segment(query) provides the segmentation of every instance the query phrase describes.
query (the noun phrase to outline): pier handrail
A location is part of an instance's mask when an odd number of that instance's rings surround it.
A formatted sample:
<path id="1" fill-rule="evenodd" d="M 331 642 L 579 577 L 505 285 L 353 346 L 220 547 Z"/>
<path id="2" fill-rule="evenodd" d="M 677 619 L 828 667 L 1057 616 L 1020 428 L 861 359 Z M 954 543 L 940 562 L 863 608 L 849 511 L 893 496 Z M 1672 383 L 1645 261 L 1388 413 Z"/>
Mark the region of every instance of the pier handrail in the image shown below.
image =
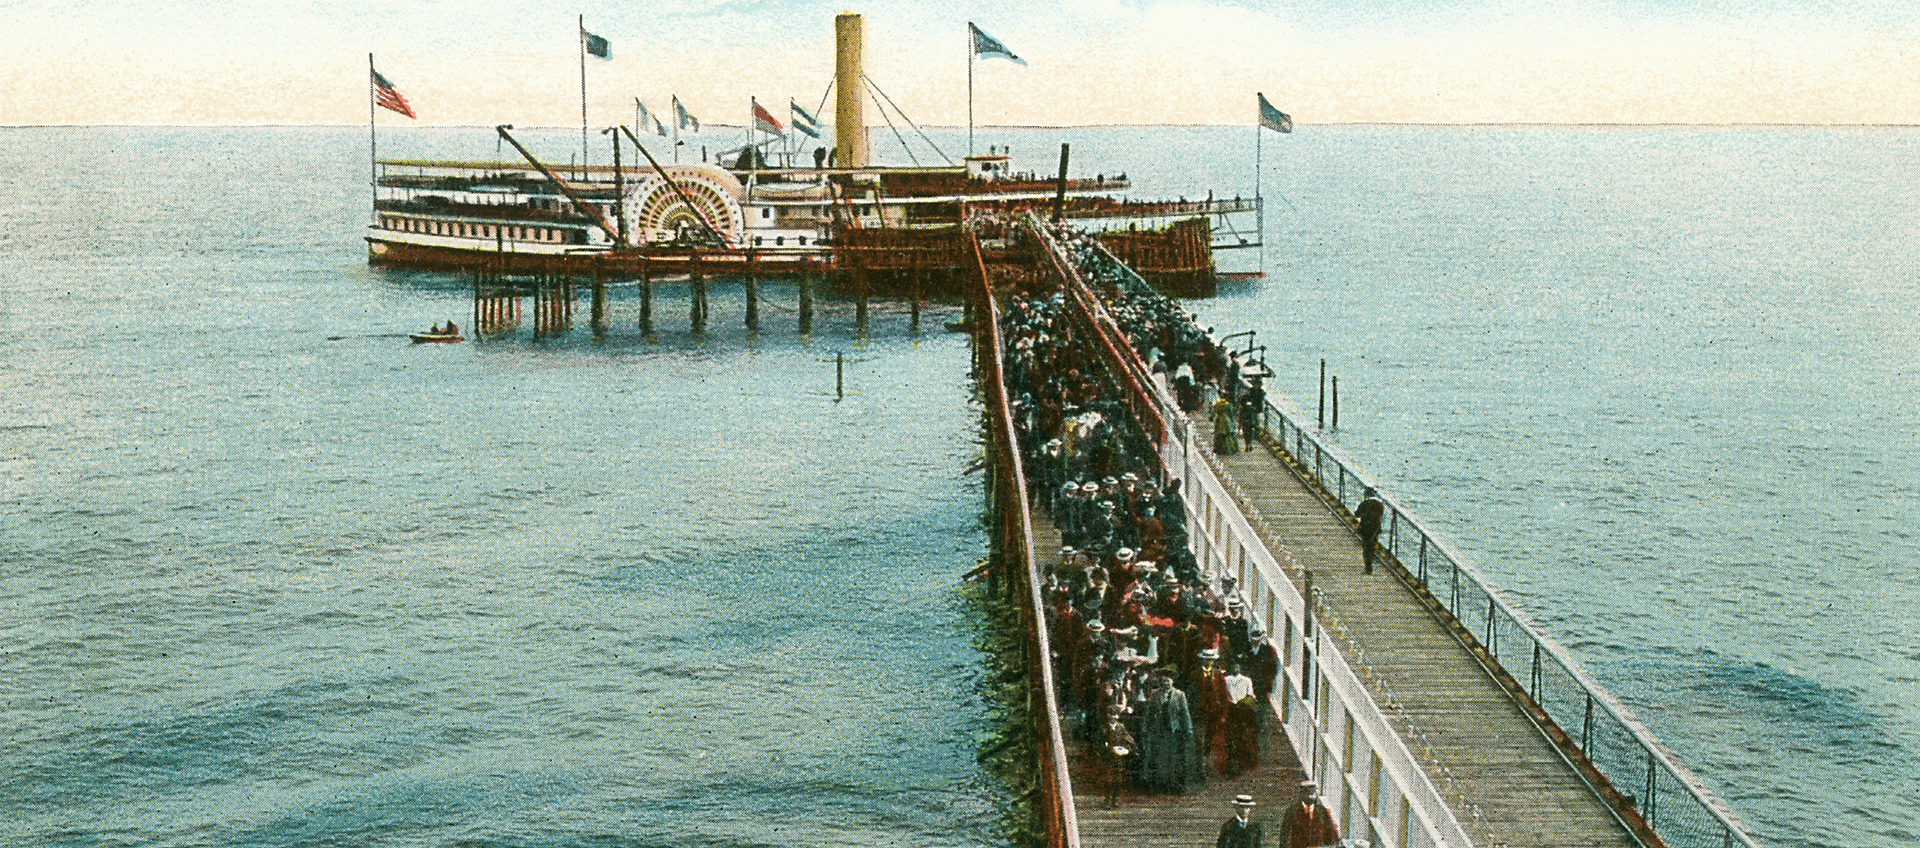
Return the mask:
<path id="1" fill-rule="evenodd" d="M 1050 848 L 1080 848 L 1079 829 L 1060 716 L 1039 563 L 1031 516 L 1031 501 L 1002 366 L 1004 349 L 998 321 L 999 311 L 977 235 L 968 234 L 981 305 L 975 317 L 980 348 L 981 383 L 986 387 L 994 437 L 991 441 L 1011 481 L 1013 492 L 999 501 L 1017 518 L 1018 542 L 1009 553 L 1017 553 L 1020 562 L 1002 562 L 1003 575 L 1011 577 L 1017 564 L 1025 579 L 1025 604 L 1022 615 L 1033 648 L 1034 686 L 1044 705 L 1037 734 L 1042 771 L 1039 781 Z"/>
<path id="2" fill-rule="evenodd" d="M 1533 620 L 1518 609 L 1480 571 L 1359 470 L 1357 462 L 1300 423 L 1306 418 L 1279 394 L 1270 393 L 1260 424 L 1264 435 L 1349 523 L 1365 489 L 1371 487 L 1387 509 L 1380 540 L 1389 562 L 1423 593 L 1430 607 L 1450 618 L 1460 638 L 1606 801 L 1621 821 L 1647 844 L 1686 848 L 1759 848 L 1722 801 L 1673 758 L 1645 726 Z M 1133 288 L 1154 293 L 1145 280 L 1096 244 Z M 1502 658 L 1517 658 L 1524 667 L 1511 669 Z"/>
<path id="3" fill-rule="evenodd" d="M 1154 408 L 1169 425 L 1169 439 L 1159 446 L 1160 461 L 1169 478 L 1183 481 L 1193 548 L 1204 570 L 1239 576 L 1252 613 L 1282 651 L 1283 692 L 1266 694 L 1297 756 L 1321 782 L 1326 802 L 1345 816 L 1363 816 L 1346 820 L 1353 835 L 1368 834 L 1376 844 L 1393 848 L 1439 848 L 1474 844 L 1434 783 L 1337 645 L 1327 642 L 1323 629 L 1310 626 L 1312 602 L 1284 575 L 1281 558 L 1297 571 L 1298 564 L 1256 530 L 1257 516 L 1245 511 L 1245 500 L 1208 454 L 1194 447 L 1191 425 L 1163 384 L 1148 374 L 1138 402 Z M 1124 354 L 1114 352 L 1114 368 L 1146 375 L 1146 365 L 1070 259 L 1062 284 L 1075 295 L 1074 304 L 1088 306 L 1087 321 L 1123 338 Z M 1049 234 L 1038 236 L 1049 254 L 1063 249 Z"/>

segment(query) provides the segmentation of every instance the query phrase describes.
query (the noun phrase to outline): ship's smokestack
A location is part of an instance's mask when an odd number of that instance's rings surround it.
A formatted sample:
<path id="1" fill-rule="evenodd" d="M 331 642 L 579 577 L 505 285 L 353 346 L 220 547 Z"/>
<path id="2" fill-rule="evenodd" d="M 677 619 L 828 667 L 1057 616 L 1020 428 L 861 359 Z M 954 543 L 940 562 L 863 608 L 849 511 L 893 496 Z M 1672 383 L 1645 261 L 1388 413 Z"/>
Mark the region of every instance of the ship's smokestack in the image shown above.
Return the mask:
<path id="1" fill-rule="evenodd" d="M 863 105 L 864 83 L 862 65 L 863 39 L 861 14 L 843 13 L 836 16 L 836 73 L 835 152 L 837 168 L 864 167 L 868 164 L 868 147 Z"/>

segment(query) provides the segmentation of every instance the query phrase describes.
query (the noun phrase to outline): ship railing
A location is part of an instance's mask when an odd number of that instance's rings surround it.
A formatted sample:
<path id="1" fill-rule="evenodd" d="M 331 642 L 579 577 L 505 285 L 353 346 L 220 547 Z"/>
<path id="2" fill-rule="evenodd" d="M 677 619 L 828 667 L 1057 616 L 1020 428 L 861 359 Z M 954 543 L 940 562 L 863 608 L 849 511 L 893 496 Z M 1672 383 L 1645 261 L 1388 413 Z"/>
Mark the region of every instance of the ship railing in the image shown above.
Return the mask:
<path id="1" fill-rule="evenodd" d="M 1209 198 L 1202 200 L 1147 200 L 1121 199 L 1113 202 L 1113 211 L 1132 217 L 1215 216 L 1258 211 L 1259 199 L 1251 197 L 1235 198 Z"/>
<path id="2" fill-rule="evenodd" d="M 978 237 L 968 234 L 979 307 L 973 320 L 980 326 L 976 335 L 977 373 L 986 393 L 992 461 L 988 465 L 996 470 L 989 493 L 999 514 L 996 524 L 1002 534 L 997 546 L 1003 557 L 998 569 L 999 577 L 1021 592 L 1021 615 L 1028 651 L 1028 679 L 1033 691 L 1031 700 L 1038 762 L 1037 791 L 1049 848 L 1079 848 L 1080 838 L 1056 684 L 1056 674 L 1042 591 L 1043 582 L 1033 528 L 1030 496 L 1002 366 L 1005 353 L 999 325 L 999 312 Z"/>
<path id="3" fill-rule="evenodd" d="M 1631 831 L 1646 844 L 1674 848 L 1758 848 L 1724 803 L 1678 762 L 1629 709 L 1590 676 L 1568 651 L 1514 605 L 1466 558 L 1377 485 L 1345 451 L 1331 445 L 1286 398 L 1271 394 L 1261 419 L 1262 437 L 1351 524 L 1358 526 L 1352 512 L 1370 487 L 1386 507 L 1380 540 L 1388 567 L 1398 569 L 1521 706 Z M 1107 254 L 1134 295 L 1160 297 L 1143 278 Z"/>

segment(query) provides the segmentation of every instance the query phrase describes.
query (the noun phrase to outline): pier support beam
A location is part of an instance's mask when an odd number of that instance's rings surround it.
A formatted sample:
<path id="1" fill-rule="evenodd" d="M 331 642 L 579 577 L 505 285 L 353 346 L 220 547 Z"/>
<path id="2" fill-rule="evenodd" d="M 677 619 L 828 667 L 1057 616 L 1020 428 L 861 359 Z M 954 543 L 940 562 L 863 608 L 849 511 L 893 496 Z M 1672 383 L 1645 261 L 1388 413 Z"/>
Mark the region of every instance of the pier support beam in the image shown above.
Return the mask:
<path id="1" fill-rule="evenodd" d="M 923 272 L 920 260 L 917 256 L 913 262 L 911 274 L 913 283 L 910 299 L 910 332 L 916 334 L 920 333 L 920 322 L 921 300 L 923 289 Z"/>
<path id="2" fill-rule="evenodd" d="M 604 268 L 596 265 L 592 285 L 591 320 L 591 330 L 595 337 L 603 337 L 607 329 L 606 322 L 606 280 Z"/>
<path id="3" fill-rule="evenodd" d="M 539 275 L 534 278 L 531 296 L 531 310 L 533 314 L 533 326 L 535 339 L 540 338 L 545 332 L 545 292 L 550 278 L 545 275 Z"/>
<path id="4" fill-rule="evenodd" d="M 813 301 L 811 283 L 810 279 L 804 278 L 800 281 L 798 313 L 798 332 L 803 335 L 810 334 L 812 329 L 813 309 Z"/>
<path id="5" fill-rule="evenodd" d="M 748 276 L 746 292 L 745 325 L 751 331 L 757 333 L 759 329 L 757 263 L 755 258 L 750 254 L 748 260 Z"/>
<path id="6" fill-rule="evenodd" d="M 653 335 L 653 292 L 650 273 L 643 267 L 640 274 L 641 296 L 639 323 L 640 331 L 649 337 Z"/>
<path id="7" fill-rule="evenodd" d="M 1320 366 L 1319 400 L 1317 418 L 1317 425 L 1324 430 L 1326 423 L 1326 387 L 1327 383 L 1326 360 L 1322 357 Z"/>
<path id="8" fill-rule="evenodd" d="M 693 332 L 707 332 L 707 274 L 701 274 L 701 268 L 696 262 L 690 274 L 693 281 L 693 292 L 687 296 L 687 317 L 693 326 Z"/>

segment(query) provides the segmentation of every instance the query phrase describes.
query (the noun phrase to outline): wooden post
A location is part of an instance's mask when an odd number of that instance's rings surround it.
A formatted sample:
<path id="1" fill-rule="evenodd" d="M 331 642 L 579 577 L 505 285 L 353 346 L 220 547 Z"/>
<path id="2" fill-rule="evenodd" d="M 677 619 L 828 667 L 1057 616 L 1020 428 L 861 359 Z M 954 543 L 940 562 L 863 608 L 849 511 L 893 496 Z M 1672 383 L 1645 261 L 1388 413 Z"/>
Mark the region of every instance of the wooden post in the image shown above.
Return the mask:
<path id="1" fill-rule="evenodd" d="M 707 276 L 703 276 L 698 268 L 693 273 L 693 293 L 687 297 L 687 316 L 693 320 L 693 332 L 707 332 Z"/>
<path id="2" fill-rule="evenodd" d="M 1324 429 L 1326 425 L 1326 386 L 1327 382 L 1326 367 L 1326 362 L 1323 357 L 1320 362 L 1319 402 L 1318 406 L 1317 423 L 1320 428 Z"/>
<path id="3" fill-rule="evenodd" d="M 1068 143 L 1062 143 L 1053 214 L 1053 221 L 1057 223 L 1063 220 L 1070 148 Z"/>
<path id="4" fill-rule="evenodd" d="M 798 330 L 801 335 L 811 334 L 813 314 L 813 302 L 810 278 L 803 277 L 800 282 L 798 314 Z"/>
<path id="5" fill-rule="evenodd" d="M 470 326 L 476 338 L 483 332 L 480 319 L 481 313 L 481 277 L 477 272 L 473 277 L 473 312 Z"/>
<path id="6" fill-rule="evenodd" d="M 844 400 L 844 354 L 836 351 L 836 402 Z"/>
<path id="7" fill-rule="evenodd" d="M 591 313 L 592 332 L 597 337 L 604 336 L 606 329 L 606 283 L 604 267 L 600 263 L 596 263 L 593 281 Z"/>
<path id="8" fill-rule="evenodd" d="M 641 290 L 641 299 L 639 325 L 642 333 L 650 337 L 653 333 L 652 312 L 653 311 L 652 296 L 653 292 L 651 282 L 650 273 L 643 263 L 640 274 Z"/>
<path id="9" fill-rule="evenodd" d="M 913 290 L 911 295 L 910 316 L 910 332 L 916 334 L 920 332 L 920 301 L 923 285 L 923 274 L 920 259 L 916 254 L 912 266 Z"/>
<path id="10" fill-rule="evenodd" d="M 544 289 L 548 278 L 544 275 L 535 276 L 532 295 L 532 308 L 534 320 L 534 334 L 537 339 L 543 334 L 545 310 L 544 305 Z"/>
<path id="11" fill-rule="evenodd" d="M 755 256 L 750 253 L 748 257 L 748 276 L 746 293 L 745 324 L 750 331 L 758 333 L 759 327 L 757 296 L 757 264 Z"/>
<path id="12" fill-rule="evenodd" d="M 1312 569 L 1304 569 L 1303 618 L 1302 626 L 1303 630 L 1303 639 L 1310 641 L 1313 637 L 1314 607 L 1313 595 L 1314 581 Z"/>
<path id="13" fill-rule="evenodd" d="M 1338 379 L 1337 375 L 1331 378 L 1332 392 L 1332 415 L 1331 417 L 1332 429 L 1338 430 L 1339 426 L 1339 402 Z"/>

